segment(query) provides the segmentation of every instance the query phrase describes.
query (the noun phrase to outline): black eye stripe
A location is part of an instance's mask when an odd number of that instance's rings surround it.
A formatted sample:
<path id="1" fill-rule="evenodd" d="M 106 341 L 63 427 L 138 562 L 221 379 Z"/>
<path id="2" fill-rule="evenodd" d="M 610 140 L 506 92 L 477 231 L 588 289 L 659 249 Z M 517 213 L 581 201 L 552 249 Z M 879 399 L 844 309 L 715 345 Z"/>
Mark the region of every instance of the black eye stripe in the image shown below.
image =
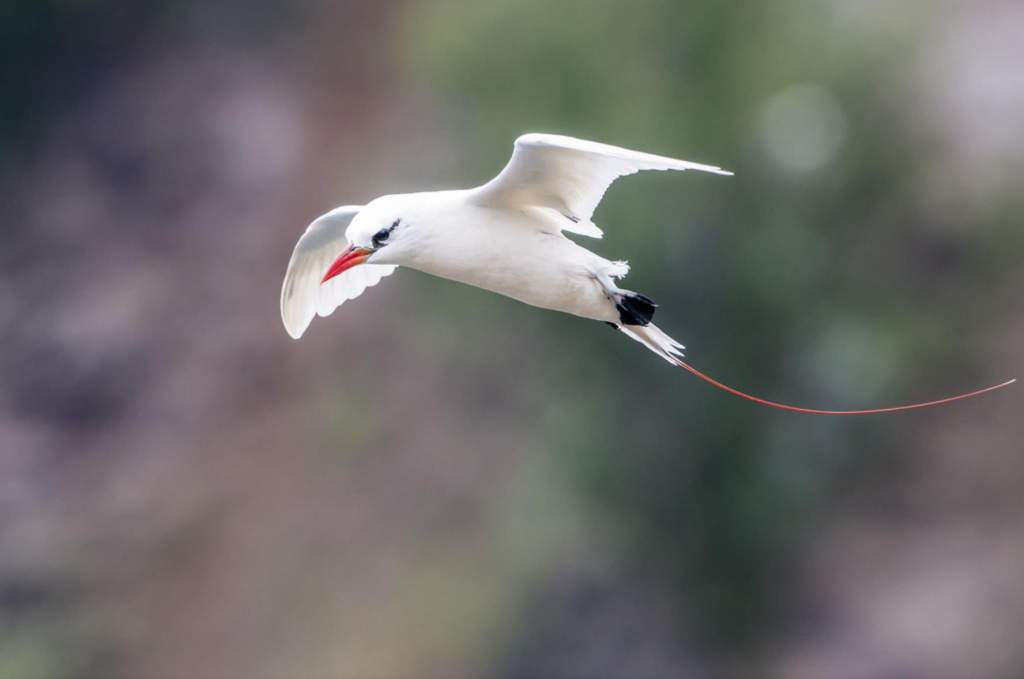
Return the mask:
<path id="1" fill-rule="evenodd" d="M 379 247 L 391 237 L 391 232 L 401 223 L 401 219 L 395 219 L 391 224 L 391 225 L 381 229 L 374 234 L 374 245 Z"/>
<path id="2" fill-rule="evenodd" d="M 394 231 L 399 225 L 401 221 L 400 219 L 396 219 L 390 226 L 379 230 L 372 238 L 374 245 L 379 247 L 382 244 L 388 239 L 392 231 Z"/>

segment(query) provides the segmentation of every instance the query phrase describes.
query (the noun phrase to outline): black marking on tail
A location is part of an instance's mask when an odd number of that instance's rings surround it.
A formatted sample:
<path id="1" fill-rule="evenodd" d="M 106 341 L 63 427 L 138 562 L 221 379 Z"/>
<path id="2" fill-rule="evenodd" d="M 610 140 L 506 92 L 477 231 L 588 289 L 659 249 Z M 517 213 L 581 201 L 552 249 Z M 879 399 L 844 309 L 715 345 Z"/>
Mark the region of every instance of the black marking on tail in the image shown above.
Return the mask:
<path id="1" fill-rule="evenodd" d="M 646 326 L 650 323 L 658 305 L 652 300 L 644 295 L 632 292 L 625 292 L 618 296 L 616 302 L 616 308 L 619 313 L 621 322 L 626 325 Z"/>

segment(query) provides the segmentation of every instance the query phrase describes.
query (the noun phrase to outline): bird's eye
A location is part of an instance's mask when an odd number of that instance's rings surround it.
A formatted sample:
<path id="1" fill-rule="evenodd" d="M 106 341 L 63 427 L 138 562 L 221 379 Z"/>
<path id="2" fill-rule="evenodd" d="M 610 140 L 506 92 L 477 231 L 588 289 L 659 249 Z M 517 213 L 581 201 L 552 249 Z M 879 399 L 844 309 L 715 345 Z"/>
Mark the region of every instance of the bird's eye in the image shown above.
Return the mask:
<path id="1" fill-rule="evenodd" d="M 390 229 L 385 228 L 378 231 L 372 238 L 373 243 L 375 247 L 379 247 L 385 243 L 390 235 Z"/>
<path id="2" fill-rule="evenodd" d="M 400 223 L 400 219 L 396 219 L 390 226 L 379 230 L 372 238 L 373 243 L 375 247 L 380 247 L 386 243 L 391 233 Z"/>

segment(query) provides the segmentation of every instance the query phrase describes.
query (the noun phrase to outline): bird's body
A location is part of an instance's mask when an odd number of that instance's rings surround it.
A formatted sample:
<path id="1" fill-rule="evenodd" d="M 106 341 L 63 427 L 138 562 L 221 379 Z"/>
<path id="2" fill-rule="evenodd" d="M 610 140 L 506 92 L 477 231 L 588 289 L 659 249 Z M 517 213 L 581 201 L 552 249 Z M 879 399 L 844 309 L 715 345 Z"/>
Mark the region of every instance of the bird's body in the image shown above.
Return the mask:
<path id="1" fill-rule="evenodd" d="M 412 225 L 421 220 L 433 220 L 434 227 L 419 242 L 415 250 L 396 263 L 439 277 L 485 289 L 537 307 L 607 322 L 617 322 L 618 314 L 600 282 L 624 275 L 628 269 L 623 262 L 612 262 L 590 251 L 563 235 L 561 228 L 568 218 L 548 208 L 479 205 L 475 200 L 475 190 L 455 190 L 381 197 L 380 201 L 390 210 L 399 208 Z M 392 263 L 384 249 L 379 263 Z M 377 208 L 372 202 L 367 209 Z"/>
<path id="2" fill-rule="evenodd" d="M 906 410 L 935 403 L 860 411 L 827 411 L 784 405 L 751 396 L 714 381 L 682 361 L 682 346 L 650 322 L 657 305 L 645 296 L 619 287 L 617 283 L 630 269 L 625 262 L 608 260 L 564 236 L 564 231 L 599 239 L 603 232 L 590 220 L 607 187 L 618 177 L 644 170 L 694 170 L 730 176 L 720 168 L 557 135 L 529 134 L 517 138 L 511 160 L 497 177 L 478 188 L 388 195 L 376 199 L 363 206 L 342 206 L 314 220 L 295 247 L 282 288 L 281 313 L 286 329 L 294 339 L 301 336 L 315 315 L 325 316 L 402 266 L 501 294 L 534 306 L 609 323 L 666 360 L 731 393 L 778 408 L 803 412 L 844 414 Z M 972 393 L 940 401 L 964 399 Z"/>

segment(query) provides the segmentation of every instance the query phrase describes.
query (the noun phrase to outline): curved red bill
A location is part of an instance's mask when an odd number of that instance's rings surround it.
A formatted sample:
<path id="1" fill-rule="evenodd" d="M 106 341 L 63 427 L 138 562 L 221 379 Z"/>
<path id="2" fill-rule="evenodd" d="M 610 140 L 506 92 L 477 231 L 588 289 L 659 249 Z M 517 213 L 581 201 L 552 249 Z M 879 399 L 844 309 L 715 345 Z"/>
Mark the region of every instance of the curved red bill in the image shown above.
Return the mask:
<path id="1" fill-rule="evenodd" d="M 332 264 L 327 271 L 321 281 L 321 283 L 325 283 L 329 280 L 339 275 L 345 271 L 366 261 L 373 252 L 373 251 L 367 248 L 352 246 L 348 246 Z"/>

